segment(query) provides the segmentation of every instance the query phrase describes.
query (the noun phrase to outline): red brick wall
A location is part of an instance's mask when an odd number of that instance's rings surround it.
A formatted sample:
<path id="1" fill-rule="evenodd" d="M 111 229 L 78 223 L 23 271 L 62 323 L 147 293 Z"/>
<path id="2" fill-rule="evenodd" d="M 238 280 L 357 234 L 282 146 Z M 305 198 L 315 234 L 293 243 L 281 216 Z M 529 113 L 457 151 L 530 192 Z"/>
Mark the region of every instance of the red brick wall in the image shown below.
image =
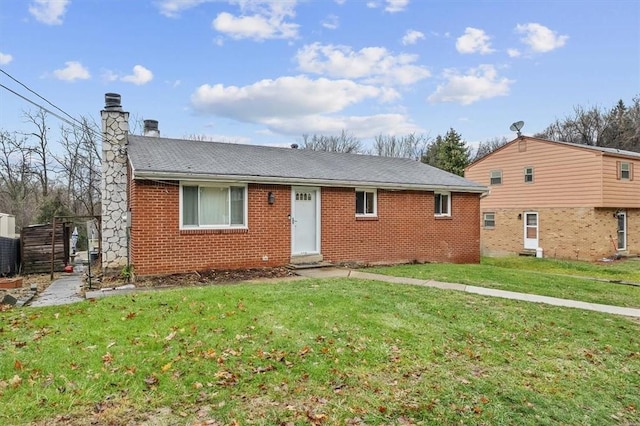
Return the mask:
<path id="1" fill-rule="evenodd" d="M 452 194 L 452 216 L 445 218 L 434 218 L 434 200 L 432 192 L 412 191 L 393 191 L 377 190 L 377 218 L 355 218 L 354 190 L 347 188 L 322 188 L 322 252 L 324 259 L 335 262 L 352 261 L 370 263 L 382 263 L 424 261 L 463 263 L 477 263 L 480 259 L 478 216 L 479 212 L 479 195 L 456 193 Z"/>
<path id="2" fill-rule="evenodd" d="M 268 267 L 287 264 L 290 258 L 290 223 L 288 217 L 290 210 L 290 190 L 289 186 L 250 185 L 248 192 L 248 230 L 179 230 L 179 187 L 177 182 L 159 183 L 148 181 L 136 181 L 132 186 L 131 208 L 132 212 L 131 245 L 133 265 L 137 274 L 142 275 L 185 272 L 197 270 L 216 269 L 228 269 L 252 267 Z M 276 200 L 272 206 L 267 203 L 267 192 L 274 192 Z M 267 256 L 269 260 L 263 260 L 263 256 Z"/>
<path id="3" fill-rule="evenodd" d="M 291 229 L 288 217 L 291 206 L 291 190 L 289 186 L 249 184 L 248 193 L 249 230 L 179 230 L 179 182 L 134 181 L 131 186 L 130 206 L 132 211 L 131 254 L 136 273 L 140 275 L 175 273 L 209 269 L 226 269 L 284 265 L 289 263 L 291 248 Z M 365 220 L 355 217 L 354 189 L 346 188 L 322 188 L 321 250 L 325 260 L 340 262 L 350 261 L 372 263 L 427 261 L 470 263 L 479 262 L 480 254 L 478 217 L 479 213 L 479 196 L 475 194 L 452 193 L 452 214 L 450 218 L 434 218 L 433 192 L 378 190 L 378 218 Z M 276 199 L 273 205 L 267 204 L 267 192 L 274 192 Z"/>

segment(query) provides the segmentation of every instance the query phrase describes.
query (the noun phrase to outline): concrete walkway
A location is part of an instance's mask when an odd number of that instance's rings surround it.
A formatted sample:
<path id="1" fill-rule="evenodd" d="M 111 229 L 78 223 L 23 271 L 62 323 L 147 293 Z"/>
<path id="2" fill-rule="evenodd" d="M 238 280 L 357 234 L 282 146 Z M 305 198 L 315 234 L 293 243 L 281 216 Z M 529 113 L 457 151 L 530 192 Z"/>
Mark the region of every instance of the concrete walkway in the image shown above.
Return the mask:
<path id="1" fill-rule="evenodd" d="M 55 280 L 40 294 L 36 296 L 29 306 L 35 307 L 39 307 L 60 305 L 69 304 L 85 300 L 81 293 L 83 282 L 82 276 L 84 271 L 82 264 L 79 264 L 74 267 L 74 272 L 64 275 L 60 278 Z"/>
<path id="2" fill-rule="evenodd" d="M 304 269 L 295 271 L 299 275 L 311 278 L 333 278 L 337 277 L 363 279 L 381 281 L 398 284 L 406 284 L 460 291 L 480 295 L 552 305 L 557 306 L 574 308 L 626 316 L 640 318 L 640 309 L 613 306 L 531 294 L 514 292 L 467 285 L 409 278 L 389 276 L 352 270 L 333 268 L 323 268 L 321 269 Z"/>
<path id="3" fill-rule="evenodd" d="M 294 272 L 301 277 L 314 278 L 348 278 L 374 280 L 397 284 L 405 284 L 459 291 L 486 296 L 494 297 L 580 309 L 632 317 L 640 318 L 640 309 L 598 304 L 531 294 L 514 292 L 467 285 L 426 280 L 403 277 L 397 277 L 339 268 L 298 269 Z M 55 281 L 32 302 L 30 306 L 36 307 L 68 304 L 84 300 L 81 295 L 82 277 L 83 269 L 82 265 L 77 265 L 74 273 L 66 275 Z M 95 298 L 128 293 L 136 290 L 128 286 L 124 286 L 120 289 L 99 290 L 85 294 L 87 298 Z"/>

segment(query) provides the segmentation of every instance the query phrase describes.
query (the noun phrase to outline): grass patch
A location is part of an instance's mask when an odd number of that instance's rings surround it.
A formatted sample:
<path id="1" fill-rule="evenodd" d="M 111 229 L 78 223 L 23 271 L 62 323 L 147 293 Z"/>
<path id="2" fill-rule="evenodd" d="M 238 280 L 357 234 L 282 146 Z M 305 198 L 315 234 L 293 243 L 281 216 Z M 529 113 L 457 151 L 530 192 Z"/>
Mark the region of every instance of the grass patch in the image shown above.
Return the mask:
<path id="1" fill-rule="evenodd" d="M 627 318 L 427 288 L 348 279 L 296 281 L 292 283 L 201 287 L 108 298 L 64 306 L 0 312 L 0 377 L 0 424 L 50 423 L 81 424 L 177 424 L 208 421 L 214 424 L 512 424 L 524 425 L 589 424 L 601 425 L 640 422 L 638 391 L 640 387 L 640 324 Z"/>
<path id="2" fill-rule="evenodd" d="M 387 275 L 465 284 L 512 291 L 625 307 L 640 307 L 640 286 L 632 286 L 583 278 L 588 276 L 593 278 L 635 282 L 640 282 L 640 261 L 631 260 L 605 264 L 524 257 L 504 257 L 502 258 L 483 258 L 481 264 L 424 264 L 398 265 L 386 267 L 367 268 L 367 272 L 381 273 Z"/>

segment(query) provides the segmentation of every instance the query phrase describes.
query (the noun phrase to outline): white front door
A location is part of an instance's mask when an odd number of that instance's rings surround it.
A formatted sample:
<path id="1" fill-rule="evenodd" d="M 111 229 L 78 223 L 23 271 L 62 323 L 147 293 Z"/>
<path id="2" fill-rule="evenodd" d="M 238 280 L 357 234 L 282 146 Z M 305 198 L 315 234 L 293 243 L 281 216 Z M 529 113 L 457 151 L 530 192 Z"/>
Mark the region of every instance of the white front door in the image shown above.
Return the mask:
<path id="1" fill-rule="evenodd" d="M 320 188 L 294 187 L 292 190 L 292 212 L 291 216 L 292 232 L 292 255 L 297 255 L 316 254 L 320 253 Z"/>
<path id="2" fill-rule="evenodd" d="M 538 217 L 538 212 L 524 212 L 524 249 L 529 249 L 536 250 L 539 246 L 539 237 L 538 232 L 539 228 Z"/>

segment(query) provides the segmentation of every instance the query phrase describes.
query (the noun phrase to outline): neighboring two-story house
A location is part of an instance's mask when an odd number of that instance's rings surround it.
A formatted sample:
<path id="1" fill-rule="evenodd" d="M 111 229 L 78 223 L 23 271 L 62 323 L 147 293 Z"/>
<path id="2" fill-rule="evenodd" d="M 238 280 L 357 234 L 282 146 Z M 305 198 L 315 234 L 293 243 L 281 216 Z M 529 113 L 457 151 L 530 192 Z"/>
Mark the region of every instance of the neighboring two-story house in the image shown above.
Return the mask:
<path id="1" fill-rule="evenodd" d="M 542 255 L 555 258 L 592 260 L 619 255 L 639 254 L 640 247 L 640 153 L 607 148 L 553 141 L 521 136 L 466 167 L 465 178 L 489 186 L 489 193 L 481 199 L 481 250 L 483 255 L 494 256 L 525 253 Z"/>

